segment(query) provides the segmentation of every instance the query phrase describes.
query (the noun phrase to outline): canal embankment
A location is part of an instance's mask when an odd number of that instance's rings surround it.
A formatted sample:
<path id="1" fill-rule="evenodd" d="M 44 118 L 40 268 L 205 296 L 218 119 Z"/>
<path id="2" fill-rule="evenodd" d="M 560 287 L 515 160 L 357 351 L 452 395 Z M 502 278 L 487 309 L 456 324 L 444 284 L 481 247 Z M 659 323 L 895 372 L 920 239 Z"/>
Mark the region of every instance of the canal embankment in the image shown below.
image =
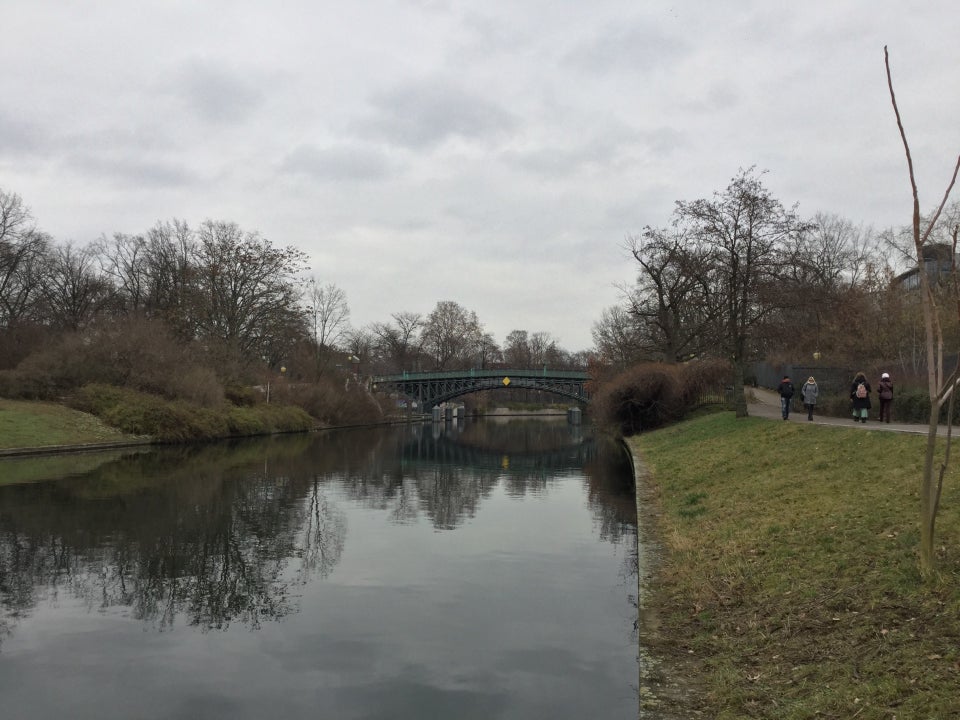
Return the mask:
<path id="1" fill-rule="evenodd" d="M 921 579 L 917 563 L 919 504 L 918 491 L 926 438 L 916 434 L 881 431 L 879 426 L 745 418 L 722 412 L 628 439 L 637 481 L 641 665 L 640 672 L 641 711 L 649 717 L 770 718 L 848 717 L 867 718 L 957 717 L 960 670 L 960 476 L 955 465 L 946 472 L 938 526 L 938 576 Z"/>

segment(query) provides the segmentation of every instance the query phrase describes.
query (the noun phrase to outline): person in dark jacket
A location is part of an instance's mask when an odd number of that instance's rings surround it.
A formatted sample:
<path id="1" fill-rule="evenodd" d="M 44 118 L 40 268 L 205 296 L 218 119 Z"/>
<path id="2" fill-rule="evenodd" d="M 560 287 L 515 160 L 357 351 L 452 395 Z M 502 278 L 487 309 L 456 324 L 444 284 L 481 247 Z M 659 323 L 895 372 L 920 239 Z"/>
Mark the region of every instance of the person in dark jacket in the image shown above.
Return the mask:
<path id="1" fill-rule="evenodd" d="M 781 407 L 781 411 L 783 420 L 788 420 L 791 400 L 794 393 L 794 386 L 789 377 L 785 375 L 778 387 L 778 391 L 780 395 Z"/>
<path id="2" fill-rule="evenodd" d="M 893 386 L 889 373 L 882 373 L 880 381 L 878 385 L 878 396 L 880 403 L 880 413 L 879 420 L 882 422 L 890 423 L 891 419 L 891 408 L 893 396 Z"/>
<path id="3" fill-rule="evenodd" d="M 869 412 L 872 406 L 870 398 L 871 387 L 863 372 L 858 372 L 855 377 L 851 385 L 850 396 L 852 404 L 852 411 L 854 421 L 860 420 L 862 423 L 866 423 Z"/>

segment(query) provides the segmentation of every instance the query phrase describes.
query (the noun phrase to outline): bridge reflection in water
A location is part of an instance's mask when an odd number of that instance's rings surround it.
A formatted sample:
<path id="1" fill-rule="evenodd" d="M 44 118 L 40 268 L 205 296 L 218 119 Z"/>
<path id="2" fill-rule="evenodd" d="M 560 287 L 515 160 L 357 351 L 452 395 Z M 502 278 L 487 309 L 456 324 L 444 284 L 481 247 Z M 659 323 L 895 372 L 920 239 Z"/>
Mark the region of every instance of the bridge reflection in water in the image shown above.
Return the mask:
<path id="1" fill-rule="evenodd" d="M 581 425 L 569 425 L 561 418 L 548 423 L 541 418 L 529 419 L 516 417 L 500 422 L 488 420 L 482 423 L 458 420 L 443 423 L 435 422 L 423 427 L 416 435 L 416 439 L 402 449 L 402 459 L 408 465 L 444 463 L 471 467 L 476 470 L 512 474 L 524 474 L 580 468 L 596 457 L 596 445 L 593 433 L 585 433 Z"/>

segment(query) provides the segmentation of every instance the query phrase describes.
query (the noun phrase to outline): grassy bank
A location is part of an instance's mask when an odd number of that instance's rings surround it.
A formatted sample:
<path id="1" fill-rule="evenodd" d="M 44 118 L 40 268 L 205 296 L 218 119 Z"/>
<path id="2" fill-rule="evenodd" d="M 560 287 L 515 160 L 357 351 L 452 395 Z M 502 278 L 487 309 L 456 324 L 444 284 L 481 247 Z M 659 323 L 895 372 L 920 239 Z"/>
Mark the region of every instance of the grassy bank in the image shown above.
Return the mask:
<path id="1" fill-rule="evenodd" d="M 20 401 L 0 399 L 0 449 L 43 447 L 54 445 L 76 445 L 96 443 L 122 442 L 136 438 L 108 425 L 94 416 L 55 403 Z"/>
<path id="2" fill-rule="evenodd" d="M 960 478 L 957 462 L 946 476 L 938 528 L 940 577 L 924 584 L 917 571 L 919 481 L 925 437 L 884 432 L 753 419 L 737 420 L 727 413 L 704 417 L 629 440 L 636 454 L 651 473 L 664 556 L 648 602 L 658 616 L 653 651 L 665 659 L 667 670 L 696 674 L 704 716 L 714 718 L 938 718 L 960 718 Z"/>
<path id="3" fill-rule="evenodd" d="M 297 432 L 311 430 L 317 422 L 301 408 L 288 405 L 260 403 L 248 406 L 237 406 L 226 402 L 212 407 L 198 405 L 181 400 L 171 400 L 129 389 L 91 383 L 73 394 L 70 402 L 74 407 L 97 416 L 110 425 L 130 434 L 147 435 L 161 442 L 184 442 L 240 436 L 260 435 L 278 432 Z"/>
<path id="4" fill-rule="evenodd" d="M 180 442 L 311 430 L 317 422 L 301 408 L 277 403 L 237 406 L 225 402 L 213 407 L 202 406 L 181 400 L 171 400 L 128 389 L 102 385 L 87 385 L 69 399 L 70 407 L 56 403 L 0 399 L 0 449 L 27 448 L 131 441 L 147 439 L 159 442 Z"/>

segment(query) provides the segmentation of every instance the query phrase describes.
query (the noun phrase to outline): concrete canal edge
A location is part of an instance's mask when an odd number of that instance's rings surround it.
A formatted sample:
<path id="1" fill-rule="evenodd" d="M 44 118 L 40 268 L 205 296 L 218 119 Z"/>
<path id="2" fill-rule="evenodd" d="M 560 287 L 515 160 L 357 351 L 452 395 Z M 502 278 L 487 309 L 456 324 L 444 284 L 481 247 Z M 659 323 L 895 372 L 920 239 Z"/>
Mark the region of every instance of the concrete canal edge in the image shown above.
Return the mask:
<path id="1" fill-rule="evenodd" d="M 666 551 L 662 538 L 661 506 L 658 487 L 648 467 L 628 439 L 620 439 L 632 467 L 634 480 L 637 517 L 637 579 L 638 691 L 638 715 L 640 719 L 675 720 L 704 717 L 696 707 L 699 694 L 696 677 L 691 677 L 689 665 L 676 659 L 676 648 L 671 652 L 666 652 L 672 640 L 664 635 L 659 621 L 660 613 L 654 589 Z"/>
<path id="2" fill-rule="evenodd" d="M 155 444 L 151 439 L 119 441 L 95 443 L 85 443 L 65 445 L 51 445 L 32 447 L 6 448 L 0 449 L 0 458 L 9 458 L 29 456 L 51 455 L 109 450 L 123 448 L 141 448 Z"/>

